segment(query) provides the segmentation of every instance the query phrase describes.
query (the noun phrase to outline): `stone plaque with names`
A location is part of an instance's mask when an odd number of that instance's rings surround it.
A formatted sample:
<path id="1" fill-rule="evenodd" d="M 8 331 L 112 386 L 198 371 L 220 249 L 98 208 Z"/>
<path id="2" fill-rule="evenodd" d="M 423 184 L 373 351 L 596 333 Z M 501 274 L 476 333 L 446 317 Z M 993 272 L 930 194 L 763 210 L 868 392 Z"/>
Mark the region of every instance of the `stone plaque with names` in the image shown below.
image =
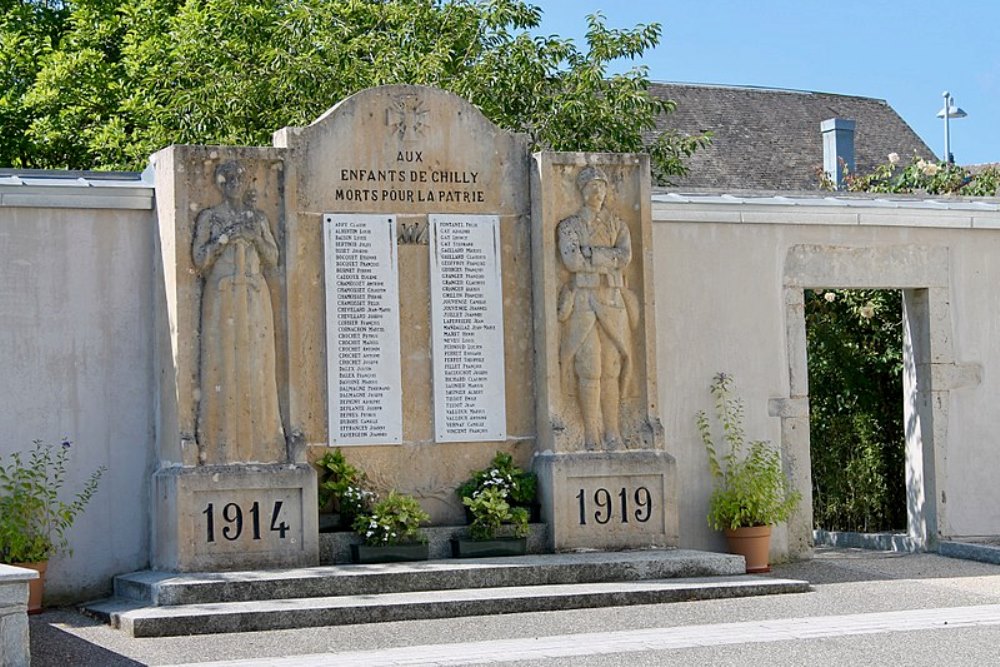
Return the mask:
<path id="1" fill-rule="evenodd" d="M 327 349 L 329 440 L 331 446 L 347 445 L 400 444 L 402 440 L 398 267 L 395 216 L 380 214 L 325 214 L 324 219 L 324 237 L 326 277 Z"/>
<path id="2" fill-rule="evenodd" d="M 442 442 L 499 441 L 506 439 L 506 418 L 502 287 L 500 257 L 499 215 L 450 215 L 429 215 L 434 389 L 435 441 Z"/>

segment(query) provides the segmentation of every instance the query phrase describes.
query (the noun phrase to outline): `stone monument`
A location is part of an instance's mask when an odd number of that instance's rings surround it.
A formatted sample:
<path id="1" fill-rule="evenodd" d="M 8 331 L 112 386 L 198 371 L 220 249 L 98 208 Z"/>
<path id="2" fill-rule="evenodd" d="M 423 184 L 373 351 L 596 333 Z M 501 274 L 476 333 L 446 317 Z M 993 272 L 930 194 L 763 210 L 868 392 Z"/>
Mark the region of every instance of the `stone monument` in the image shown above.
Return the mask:
<path id="1" fill-rule="evenodd" d="M 283 162 L 275 150 L 175 146 L 156 153 L 158 243 L 157 352 L 159 363 L 159 410 L 157 427 L 160 467 L 154 476 L 153 568 L 179 571 L 224 570 L 318 565 L 315 475 L 287 426 L 287 356 L 282 351 L 287 334 L 280 224 L 282 218 Z"/>
<path id="2" fill-rule="evenodd" d="M 538 444 L 535 466 L 539 474 L 543 508 L 553 548 L 615 548 L 677 545 L 675 461 L 666 453 L 656 407 L 656 373 L 652 285 L 649 169 L 648 156 L 568 153 L 536 154 L 533 178 L 533 234 L 535 335 L 537 354 Z"/>
<path id="3" fill-rule="evenodd" d="M 454 491 L 473 469 L 485 467 L 498 449 L 512 454 L 522 467 L 530 467 L 535 448 L 534 359 L 532 336 L 530 156 L 527 136 L 501 131 L 470 103 L 440 89 L 401 85 L 369 89 L 344 100 L 308 127 L 284 128 L 274 135 L 286 161 L 285 253 L 289 318 L 289 424 L 300 433 L 314 461 L 330 446 L 339 446 L 350 462 L 364 470 L 378 491 L 393 489 L 415 496 L 437 524 L 462 524 L 465 513 Z"/>
<path id="4" fill-rule="evenodd" d="M 347 98 L 309 126 L 281 129 L 270 148 L 169 147 L 154 156 L 158 226 L 157 348 L 159 377 L 154 568 L 185 571 L 309 565 L 317 563 L 316 477 L 308 463 L 335 445 L 383 491 L 391 488 L 415 496 L 438 524 L 462 523 L 463 509 L 454 491 L 473 469 L 484 468 L 499 449 L 537 471 L 552 548 L 676 545 L 673 459 L 666 453 L 656 411 L 648 159 L 640 156 L 542 153 L 531 160 L 528 137 L 499 130 L 468 102 L 444 91 L 418 86 L 383 86 Z"/>
<path id="5" fill-rule="evenodd" d="M 271 300 L 264 269 L 277 267 L 278 250 L 266 215 L 256 207 L 256 191 L 245 186 L 245 168 L 237 161 L 227 161 L 215 167 L 215 182 L 223 196 L 221 203 L 201 211 L 196 218 L 192 257 L 202 282 L 197 432 L 200 463 L 223 464 L 253 461 L 278 462 L 285 457 L 285 439 L 278 409 L 275 356 L 276 352 Z"/>

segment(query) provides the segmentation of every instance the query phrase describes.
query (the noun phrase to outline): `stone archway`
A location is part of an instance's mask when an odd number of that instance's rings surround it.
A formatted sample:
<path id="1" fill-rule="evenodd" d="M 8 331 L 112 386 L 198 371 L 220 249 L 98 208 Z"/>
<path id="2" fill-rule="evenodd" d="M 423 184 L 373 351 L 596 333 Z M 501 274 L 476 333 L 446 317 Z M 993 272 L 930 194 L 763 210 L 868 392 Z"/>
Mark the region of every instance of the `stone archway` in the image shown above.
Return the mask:
<path id="1" fill-rule="evenodd" d="M 918 550 L 935 546 L 946 511 L 944 489 L 939 489 L 937 481 L 945 479 L 950 391 L 980 383 L 981 367 L 976 364 L 958 364 L 954 358 L 950 296 L 949 248 L 913 245 L 851 247 L 816 245 L 795 245 L 789 249 L 785 262 L 783 277 L 790 396 L 771 400 L 770 414 L 781 418 L 782 453 L 795 487 L 803 494 L 803 502 L 788 523 L 789 555 L 808 555 L 812 545 L 812 517 L 807 350 L 804 311 L 804 289 L 811 288 L 902 289 L 904 312 L 904 414 L 906 438 L 907 536 Z"/>

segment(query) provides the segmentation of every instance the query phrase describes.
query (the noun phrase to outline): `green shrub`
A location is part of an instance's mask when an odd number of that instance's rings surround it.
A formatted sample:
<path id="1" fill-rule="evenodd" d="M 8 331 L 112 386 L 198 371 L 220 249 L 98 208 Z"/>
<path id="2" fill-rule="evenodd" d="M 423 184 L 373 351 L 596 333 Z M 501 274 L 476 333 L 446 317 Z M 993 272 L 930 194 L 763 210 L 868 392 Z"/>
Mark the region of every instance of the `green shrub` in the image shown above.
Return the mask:
<path id="1" fill-rule="evenodd" d="M 498 487 L 490 487 L 480 490 L 474 497 L 462 499 L 464 504 L 474 518 L 469 527 L 469 534 L 475 540 L 490 540 L 499 536 L 524 537 L 529 534 L 529 515 L 527 510 L 521 507 L 511 508 L 502 490 Z"/>
<path id="2" fill-rule="evenodd" d="M 710 470 L 716 483 L 709 502 L 708 523 L 713 529 L 720 530 L 774 524 L 786 520 L 801 499 L 801 494 L 793 490 L 783 470 L 779 452 L 766 441 L 745 442 L 742 401 L 731 395 L 732 377 L 720 372 L 713 380 L 711 392 L 715 399 L 715 414 L 722 431 L 722 439 L 717 446 L 714 441 L 709 416 L 702 410 L 697 415 L 698 429 L 707 452 Z"/>
<path id="3" fill-rule="evenodd" d="M 340 512 L 344 525 L 352 525 L 355 517 L 368 511 L 375 500 L 375 494 L 367 488 L 367 478 L 364 473 L 348 463 L 340 450 L 335 449 L 328 452 L 315 463 L 320 468 L 318 484 L 318 497 L 320 511 Z"/>
<path id="4" fill-rule="evenodd" d="M 355 517 L 352 527 L 357 534 L 361 535 L 368 546 L 392 545 L 427 541 L 420 530 L 420 525 L 430 522 L 430 517 L 422 508 L 415 498 L 391 490 L 388 495 L 374 504 L 368 512 L 359 514 Z"/>
<path id="5" fill-rule="evenodd" d="M 535 501 L 537 490 L 537 479 L 534 473 L 524 471 L 514 464 L 512 455 L 497 450 L 490 465 L 486 468 L 473 472 L 471 478 L 458 487 L 456 494 L 464 501 L 475 497 L 478 492 L 490 488 L 499 489 L 503 497 L 509 499 L 514 505 L 529 505 Z"/>
<path id="6" fill-rule="evenodd" d="M 16 451 L 5 460 L 0 459 L 0 563 L 22 563 L 44 561 L 59 553 L 71 553 L 66 534 L 95 493 L 101 476 L 106 469 L 102 466 L 92 473 L 81 491 L 68 503 L 60 499 L 59 492 L 64 484 L 71 447 L 70 441 L 64 441 L 57 447 L 35 440 L 33 449 L 26 455 Z"/>

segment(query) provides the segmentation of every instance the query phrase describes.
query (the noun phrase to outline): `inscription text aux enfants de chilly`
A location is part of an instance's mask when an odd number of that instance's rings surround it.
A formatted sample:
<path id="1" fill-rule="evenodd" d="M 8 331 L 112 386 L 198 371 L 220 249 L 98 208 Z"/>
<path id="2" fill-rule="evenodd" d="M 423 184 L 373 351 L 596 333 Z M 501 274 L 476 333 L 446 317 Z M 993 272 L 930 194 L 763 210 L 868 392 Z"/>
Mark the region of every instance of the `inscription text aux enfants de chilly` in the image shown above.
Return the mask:
<path id="1" fill-rule="evenodd" d="M 396 168 L 377 169 L 363 168 L 344 168 L 339 170 L 339 187 L 335 187 L 335 200 L 349 202 L 451 203 L 478 204 L 486 202 L 479 171 L 437 169 L 423 166 L 423 151 L 399 151 L 396 160 Z"/>

